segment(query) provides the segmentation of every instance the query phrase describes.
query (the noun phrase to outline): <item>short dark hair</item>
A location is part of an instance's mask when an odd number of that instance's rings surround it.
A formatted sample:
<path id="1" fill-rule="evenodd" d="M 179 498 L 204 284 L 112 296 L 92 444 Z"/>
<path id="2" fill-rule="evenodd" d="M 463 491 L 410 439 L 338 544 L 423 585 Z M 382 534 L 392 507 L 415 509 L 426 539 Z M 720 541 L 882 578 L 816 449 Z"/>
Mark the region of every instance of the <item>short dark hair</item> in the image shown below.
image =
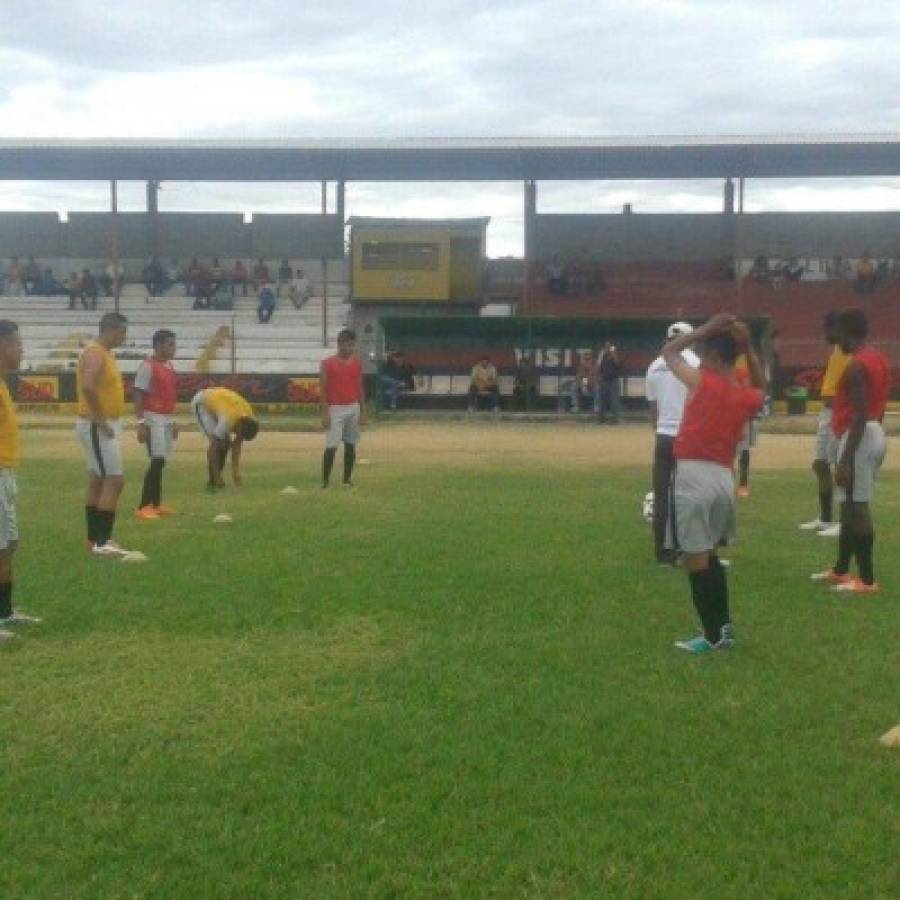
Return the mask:
<path id="1" fill-rule="evenodd" d="M 855 308 L 845 310 L 840 314 L 839 327 L 841 334 L 845 337 L 856 340 L 864 340 L 868 333 L 868 324 L 866 315 L 862 309 Z"/>
<path id="2" fill-rule="evenodd" d="M 726 332 L 722 332 L 712 336 L 706 340 L 706 346 L 711 349 L 715 350 L 717 354 L 724 364 L 731 366 L 735 365 L 738 355 L 738 346 L 733 334 Z"/>
<path id="3" fill-rule="evenodd" d="M 236 432 L 244 441 L 251 441 L 257 436 L 259 429 L 259 424 L 256 419 L 248 417 L 243 417 L 238 420 L 237 425 Z"/>
<path id="4" fill-rule="evenodd" d="M 19 331 L 18 325 L 13 321 L 6 319 L 0 319 L 0 340 L 4 340 L 18 335 Z"/>
<path id="5" fill-rule="evenodd" d="M 99 330 L 101 334 L 107 331 L 110 331 L 123 325 L 127 325 L 127 317 L 120 313 L 116 312 L 110 312 L 103 315 L 100 320 L 99 326 Z"/>
<path id="6" fill-rule="evenodd" d="M 347 328 L 343 328 L 339 333 L 337 337 L 337 341 L 341 342 L 346 340 L 355 341 L 357 337 L 356 333 L 354 330 Z"/>
<path id="7" fill-rule="evenodd" d="M 159 329 L 152 335 L 152 345 L 154 349 L 157 349 L 163 345 L 166 341 L 175 339 L 176 337 L 175 332 L 169 329 Z"/>

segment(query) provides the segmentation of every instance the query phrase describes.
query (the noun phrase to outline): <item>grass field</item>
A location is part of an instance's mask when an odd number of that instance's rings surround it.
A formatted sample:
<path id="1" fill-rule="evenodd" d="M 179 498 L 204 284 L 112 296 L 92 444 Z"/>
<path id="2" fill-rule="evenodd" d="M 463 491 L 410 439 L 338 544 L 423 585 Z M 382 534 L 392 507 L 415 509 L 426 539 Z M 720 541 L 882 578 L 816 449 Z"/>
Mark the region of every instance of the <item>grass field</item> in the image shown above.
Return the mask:
<path id="1" fill-rule="evenodd" d="M 320 435 L 265 434 L 247 449 L 244 489 L 206 495 L 198 436 L 186 434 L 165 480 L 177 518 L 141 524 L 123 516 L 116 536 L 151 557 L 143 566 L 92 558 L 83 551 L 82 469 L 73 434 L 28 430 L 20 496 L 19 603 L 46 621 L 0 651 L 0 898 L 605 898 L 900 898 L 900 754 L 879 747 L 877 736 L 900 721 L 899 461 L 894 454 L 879 486 L 877 567 L 886 590 L 877 598 L 839 599 L 806 579 L 832 560 L 834 544 L 796 530 L 815 510 L 808 437 L 764 436 L 750 500 L 740 506 L 740 537 L 730 578 L 739 646 L 731 653 L 692 659 L 672 649 L 672 640 L 695 633 L 686 577 L 651 565 L 648 530 L 639 517 L 651 444 L 645 430 L 484 424 L 382 426 L 365 436 L 354 490 L 318 488 Z M 125 506 L 134 505 L 143 462 L 132 448 Z M 219 511 L 235 517 L 230 527 L 211 524 Z M 295 498 L 278 493 L 288 483 L 301 489 Z"/>

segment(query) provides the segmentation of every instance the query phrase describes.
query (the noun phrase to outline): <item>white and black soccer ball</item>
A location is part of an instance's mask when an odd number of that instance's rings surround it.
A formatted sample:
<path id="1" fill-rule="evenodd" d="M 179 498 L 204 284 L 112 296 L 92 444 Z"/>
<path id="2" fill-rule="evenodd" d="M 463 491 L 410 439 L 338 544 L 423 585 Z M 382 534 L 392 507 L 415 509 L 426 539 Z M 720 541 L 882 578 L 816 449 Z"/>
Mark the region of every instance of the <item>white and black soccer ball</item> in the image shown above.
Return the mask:
<path id="1" fill-rule="evenodd" d="M 654 511 L 654 493 L 651 491 L 644 496 L 642 503 L 642 517 L 646 523 L 651 524 L 653 523 Z"/>

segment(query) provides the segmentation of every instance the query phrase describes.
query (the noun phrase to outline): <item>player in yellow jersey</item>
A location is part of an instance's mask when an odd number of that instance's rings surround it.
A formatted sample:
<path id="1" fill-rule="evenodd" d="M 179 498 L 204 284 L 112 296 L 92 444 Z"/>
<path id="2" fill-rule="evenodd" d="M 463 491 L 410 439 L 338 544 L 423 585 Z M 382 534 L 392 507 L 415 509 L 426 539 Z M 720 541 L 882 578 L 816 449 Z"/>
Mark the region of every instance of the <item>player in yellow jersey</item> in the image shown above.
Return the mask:
<path id="1" fill-rule="evenodd" d="M 122 556 L 127 552 L 112 540 L 117 504 L 124 485 L 124 473 L 120 448 L 121 418 L 125 411 L 124 387 L 118 365 L 112 351 L 124 343 L 127 330 L 127 319 L 122 314 L 111 312 L 101 318 L 98 338 L 86 347 L 79 358 L 77 372 L 78 414 L 76 429 L 84 451 L 88 469 L 88 481 L 85 505 L 88 540 L 93 553 L 99 556 Z"/>
<path id="2" fill-rule="evenodd" d="M 12 639 L 15 634 L 6 628 L 19 624 L 39 623 L 39 619 L 14 610 L 12 605 L 13 583 L 13 556 L 18 545 L 18 535 L 16 511 L 17 480 L 16 473 L 20 459 L 19 431 L 15 408 L 5 380 L 8 375 L 17 371 L 21 361 L 22 348 L 17 325 L 9 320 L 0 320 L 0 627 L 0 642 Z"/>
<path id="3" fill-rule="evenodd" d="M 222 473 L 230 450 L 232 458 L 232 477 L 235 485 L 241 485 L 240 464 L 243 441 L 252 441 L 258 433 L 259 425 L 251 406 L 242 396 L 227 388 L 215 387 L 200 391 L 192 398 L 191 405 L 201 430 L 209 440 L 207 453 L 208 467 L 208 487 L 211 491 L 224 486 Z"/>
<path id="4" fill-rule="evenodd" d="M 838 442 L 831 428 L 831 406 L 839 383 L 851 358 L 849 354 L 844 353 L 840 346 L 840 313 L 831 310 L 825 316 L 823 321 L 825 340 L 833 348 L 827 363 L 820 391 L 823 406 L 819 416 L 812 467 L 817 479 L 820 510 L 818 517 L 799 526 L 800 530 L 813 531 L 824 537 L 836 537 L 840 535 L 840 523 L 833 523 L 833 488 L 832 467 L 836 464 Z"/>

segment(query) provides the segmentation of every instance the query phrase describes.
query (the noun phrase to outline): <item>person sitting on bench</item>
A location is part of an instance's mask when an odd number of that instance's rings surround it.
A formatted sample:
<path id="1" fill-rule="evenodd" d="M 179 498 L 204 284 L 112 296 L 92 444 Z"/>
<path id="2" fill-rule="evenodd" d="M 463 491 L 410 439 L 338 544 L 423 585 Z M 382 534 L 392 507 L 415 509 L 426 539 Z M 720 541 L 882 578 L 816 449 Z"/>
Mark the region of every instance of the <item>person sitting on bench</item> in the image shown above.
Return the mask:
<path id="1" fill-rule="evenodd" d="M 498 412 L 500 407 L 500 399 L 497 370 L 487 355 L 481 356 L 471 371 L 471 382 L 468 393 L 468 407 L 470 412 L 475 410 L 478 404 L 478 399 L 482 397 L 492 398 L 494 412 Z"/>

